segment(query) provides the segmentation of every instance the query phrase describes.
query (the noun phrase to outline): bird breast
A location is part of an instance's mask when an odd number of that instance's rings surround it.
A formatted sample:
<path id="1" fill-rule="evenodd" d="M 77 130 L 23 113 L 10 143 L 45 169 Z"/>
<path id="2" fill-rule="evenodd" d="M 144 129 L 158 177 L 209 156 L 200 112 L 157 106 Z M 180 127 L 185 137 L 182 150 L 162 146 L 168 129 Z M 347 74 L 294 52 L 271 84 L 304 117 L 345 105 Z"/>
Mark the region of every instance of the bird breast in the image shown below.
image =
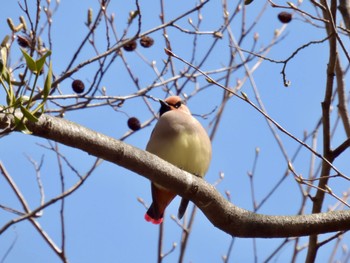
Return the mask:
<path id="1" fill-rule="evenodd" d="M 211 144 L 206 132 L 199 122 L 189 114 L 180 112 L 170 111 L 162 115 L 155 127 L 148 144 L 146 150 L 182 169 L 193 174 L 203 177 L 208 169 L 211 157 Z"/>

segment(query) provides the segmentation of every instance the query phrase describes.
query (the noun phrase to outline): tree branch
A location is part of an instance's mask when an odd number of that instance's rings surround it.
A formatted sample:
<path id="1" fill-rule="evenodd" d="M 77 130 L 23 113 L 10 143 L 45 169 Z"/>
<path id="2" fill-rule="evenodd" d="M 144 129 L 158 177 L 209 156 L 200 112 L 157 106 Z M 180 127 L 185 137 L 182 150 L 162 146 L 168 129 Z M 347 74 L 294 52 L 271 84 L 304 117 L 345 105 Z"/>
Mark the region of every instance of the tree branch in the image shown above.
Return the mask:
<path id="1" fill-rule="evenodd" d="M 181 170 L 152 154 L 74 123 L 63 119 L 46 115 L 42 115 L 37 122 L 27 122 L 26 125 L 33 135 L 52 140 L 83 151 L 116 164 L 136 173 L 166 188 L 172 189 L 176 193 L 193 201 L 202 211 L 214 226 L 231 235 L 239 237 L 260 237 L 264 238 L 304 236 L 337 231 L 350 230 L 350 211 L 335 211 L 308 215 L 286 216 L 278 216 L 257 214 L 235 206 L 224 198 L 212 185 L 201 179 Z M 9 121 L 13 126 L 14 122 L 13 116 L 7 116 L 7 120 L 0 112 L 0 126 L 2 120 Z"/>

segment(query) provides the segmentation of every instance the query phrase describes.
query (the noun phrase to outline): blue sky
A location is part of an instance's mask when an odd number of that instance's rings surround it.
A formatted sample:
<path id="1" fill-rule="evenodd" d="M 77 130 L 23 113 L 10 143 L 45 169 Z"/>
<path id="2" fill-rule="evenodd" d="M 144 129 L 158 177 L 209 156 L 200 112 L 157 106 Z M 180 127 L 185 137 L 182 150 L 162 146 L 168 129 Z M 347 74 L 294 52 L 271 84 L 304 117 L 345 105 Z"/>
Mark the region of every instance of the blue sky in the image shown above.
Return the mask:
<path id="1" fill-rule="evenodd" d="M 142 219 L 146 209 L 136 200 L 139 196 L 149 205 L 151 201 L 149 182 L 136 174 L 105 161 L 76 193 L 66 199 L 65 213 L 67 257 L 72 262 L 156 262 L 158 228 Z M 246 103 L 234 97 L 228 103 L 213 142 L 213 159 L 205 180 L 213 184 L 218 179 L 220 171 L 225 174 L 224 180 L 216 187 L 223 195 L 230 190 L 233 204 L 252 211 L 252 200 L 247 172 L 252 170 L 256 147 L 260 149 L 254 180 L 257 200 L 261 200 L 284 174 L 287 164 L 262 115 Z M 283 85 L 281 73 L 282 65 L 264 61 L 253 75 L 262 100 L 270 116 L 296 137 L 302 138 L 305 131 L 312 132 L 321 115 L 321 103 L 324 93 L 328 55 L 328 42 L 321 44 L 313 45 L 301 51 L 289 62 L 286 70 L 287 78 L 292 84 L 287 89 Z M 46 201 L 60 194 L 60 182 L 56 155 L 51 151 L 45 149 L 40 145 L 49 145 L 46 140 L 17 133 L 1 138 L 0 159 L 16 182 L 32 208 L 38 207 L 40 197 L 35 178 L 35 172 L 26 155 L 39 162 L 43 155 L 44 163 L 41 172 Z M 53 18 L 52 34 L 53 46 L 52 60 L 54 72 L 58 75 L 64 70 L 87 31 L 85 25 L 87 9 L 92 7 L 96 16 L 99 1 L 62 1 Z M 65 113 L 65 118 L 118 139 L 128 131 L 126 114 L 138 117 L 143 123 L 152 117 L 140 98 L 127 101 L 118 112 L 108 107 L 87 109 Z M 4 262 L 61 262 L 29 222 L 22 222 L 7 230 L 0 238 L 0 259 L 4 256 L 9 247 L 15 244 Z M 227 253 L 231 237 L 212 225 L 198 210 L 184 262 L 221 262 L 221 256 Z M 283 31 L 284 40 L 278 43 L 267 56 L 276 60 L 284 60 L 300 46 L 312 40 L 322 40 L 325 36 L 325 30 L 305 23 L 298 16 Z M 299 186 L 290 175 L 258 212 L 279 215 L 293 215 L 299 210 L 301 200 Z M 116 60 L 100 85 L 105 86 L 109 95 L 125 95 L 137 91 L 120 59 Z M 197 115 L 209 113 L 220 104 L 223 92 L 219 87 L 211 86 L 188 102 L 189 108 Z M 259 32 L 258 48 L 268 46 L 276 29 L 285 28 L 276 18 L 280 10 L 268 7 L 261 20 L 252 32 Z M 150 85 L 155 78 L 154 71 L 133 51 L 124 54 L 142 88 Z M 38 221 L 56 243 L 60 244 L 61 236 L 59 216 L 59 205 L 55 204 L 47 209 Z M 217 31 L 222 23 L 221 1 L 212 1 L 203 8 L 201 31 Z M 193 37 L 170 27 L 168 33 L 174 53 L 187 60 L 191 59 Z M 168 207 L 165 222 L 164 253 L 171 249 L 173 242 L 180 243 L 181 229 L 169 216 L 177 213 L 178 198 Z M 202 68 L 206 71 L 223 67 L 229 61 L 228 38 L 226 33 Z M 134 1 L 112 1 L 107 11 L 115 14 L 116 29 L 120 37 L 126 25 L 129 12 L 135 9 Z M 150 34 L 155 40 L 155 45 L 149 49 L 137 49 L 148 61 L 154 61 L 160 69 L 166 56 L 163 50 L 165 46 L 161 31 Z M 160 6 L 158 2 L 148 3 L 140 1 L 143 20 L 141 32 L 145 32 L 159 25 Z M 94 163 L 94 158 L 81 151 L 60 145 L 60 150 L 82 174 Z M 253 240 L 236 238 L 230 262 L 253 262 Z M 0 11 L 0 38 L 10 33 L 5 18 L 10 17 L 17 23 L 21 12 L 16 1 L 8 1 Z M 279 239 L 256 239 L 258 262 L 265 260 L 283 240 Z M 180 2 L 164 1 L 166 9 L 165 18 L 169 21 L 194 5 L 195 1 Z M 20 205 L 4 180 L 0 177 L 0 204 L 21 209 Z M 306 177 L 309 172 L 311 153 L 303 148 L 293 164 L 298 173 Z M 155 122 L 125 140 L 129 144 L 144 149 Z M 214 39 L 210 34 L 199 37 L 197 56 L 194 63 L 198 63 Z M 292 157 L 299 145 L 294 140 L 278 131 L 288 156 Z M 85 83 L 91 83 L 96 65 L 91 65 L 77 72 L 73 77 L 82 79 Z M 247 7 L 247 24 L 251 24 L 265 1 L 256 1 Z M 275 261 L 284 262 L 290 259 L 294 248 L 290 243 L 278 255 Z M 95 55 L 94 51 L 88 44 L 80 54 L 75 65 Z M 350 173 L 346 164 L 350 154 L 345 151 L 344 158 L 338 159 L 336 164 L 344 174 Z M 96 35 L 96 45 L 101 52 L 106 46 L 105 33 L 101 30 Z M 78 179 L 68 167 L 64 166 L 64 173 L 67 187 Z M 331 187 L 339 195 L 347 189 L 342 180 L 335 180 Z M 232 75 L 229 86 L 233 87 L 246 73 L 239 69 Z M 255 104 L 256 102 L 251 84 L 247 80 L 242 89 Z M 333 143 L 336 147 L 345 138 L 341 126 L 334 135 Z M 60 90 L 65 94 L 71 94 L 71 78 L 60 84 Z M 0 209 L 0 226 L 15 216 Z M 188 17 L 196 21 L 194 13 L 176 23 L 189 30 Z M 162 261 L 177 262 L 179 247 Z M 253 33 L 242 42 L 242 48 L 249 50 L 252 45 Z M 232 30 L 237 38 L 240 32 L 239 15 L 232 25 Z M 204 127 L 209 129 L 214 115 L 209 115 L 208 119 L 198 118 Z M 333 246 L 329 244 L 321 249 L 319 256 L 329 256 Z M 19 47 L 15 42 L 12 47 L 13 59 L 12 63 L 16 63 Z M 158 88 L 148 94 L 164 98 L 164 91 Z M 192 82 L 185 87 L 185 92 L 189 94 L 196 88 Z M 187 68 L 182 62 L 175 60 L 176 70 Z M 203 77 L 198 77 L 198 85 L 207 85 Z M 137 28 L 134 24 L 127 35 L 131 37 Z M 335 199 L 327 198 L 326 206 L 336 203 Z M 318 152 L 322 151 L 321 134 L 319 134 Z M 303 262 L 305 252 L 301 252 L 297 262 Z M 4 92 L 0 89 L 0 103 L 4 102 Z M 155 102 L 150 101 L 154 111 L 160 106 Z M 258 60 L 253 60 L 248 66 L 253 67 Z M 312 11 L 306 2 L 302 7 Z M 333 123 L 337 117 L 335 111 L 332 116 Z M 310 201 L 305 210 L 310 213 Z"/>

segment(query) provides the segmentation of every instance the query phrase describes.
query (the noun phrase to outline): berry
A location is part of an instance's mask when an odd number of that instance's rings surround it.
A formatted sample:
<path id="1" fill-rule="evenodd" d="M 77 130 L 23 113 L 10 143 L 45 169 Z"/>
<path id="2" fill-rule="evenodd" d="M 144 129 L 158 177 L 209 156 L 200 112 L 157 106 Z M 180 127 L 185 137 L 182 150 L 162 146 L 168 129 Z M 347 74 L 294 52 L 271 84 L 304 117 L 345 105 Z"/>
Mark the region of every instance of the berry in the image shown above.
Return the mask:
<path id="1" fill-rule="evenodd" d="M 148 36 L 145 36 L 141 38 L 140 41 L 140 45 L 145 48 L 147 48 L 151 47 L 154 43 L 154 42 L 153 38 L 152 38 Z"/>
<path id="2" fill-rule="evenodd" d="M 131 130 L 136 131 L 140 129 L 141 128 L 141 124 L 139 120 L 135 117 L 130 117 L 127 122 L 128 126 Z"/>
<path id="3" fill-rule="evenodd" d="M 79 93 L 83 93 L 85 88 L 85 86 L 83 82 L 81 80 L 77 79 L 72 82 L 72 87 L 73 91 L 79 94 Z"/>
<path id="4" fill-rule="evenodd" d="M 287 12 L 280 12 L 278 15 L 278 20 L 279 18 L 280 22 L 285 23 L 289 23 L 292 19 L 292 14 Z"/>
<path id="5" fill-rule="evenodd" d="M 137 42 L 136 41 L 132 41 L 128 43 L 123 46 L 124 50 L 130 52 L 135 50 L 137 46 Z"/>

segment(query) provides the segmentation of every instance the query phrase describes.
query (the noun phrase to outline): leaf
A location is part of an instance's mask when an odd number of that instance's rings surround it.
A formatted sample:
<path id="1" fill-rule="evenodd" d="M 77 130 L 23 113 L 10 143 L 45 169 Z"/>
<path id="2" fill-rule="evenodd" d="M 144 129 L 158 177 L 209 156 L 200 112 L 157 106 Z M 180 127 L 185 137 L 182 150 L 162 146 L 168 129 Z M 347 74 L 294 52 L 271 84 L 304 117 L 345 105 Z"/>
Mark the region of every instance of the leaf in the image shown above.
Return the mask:
<path id="1" fill-rule="evenodd" d="M 44 64 L 47 57 L 51 55 L 51 51 L 49 49 L 42 57 L 35 61 L 36 65 L 36 69 L 37 73 L 40 73 L 42 69 Z"/>
<path id="2" fill-rule="evenodd" d="M 1 66 L 0 71 L 1 75 L 3 74 L 6 68 L 7 62 L 7 52 L 6 47 L 2 47 L 0 51 L 1 53 L 1 59 L 0 64 L 1 62 L 0 68 Z"/>
<path id="3" fill-rule="evenodd" d="M 49 68 L 46 78 L 44 86 L 43 95 L 43 99 L 45 102 L 50 92 L 52 83 L 52 64 L 50 61 Z"/>
<path id="4" fill-rule="evenodd" d="M 41 102 L 35 110 L 34 109 L 32 113 L 35 114 L 36 114 L 37 118 L 39 118 L 44 112 L 44 106 L 45 102 Z"/>
<path id="5" fill-rule="evenodd" d="M 21 111 L 26 118 L 30 121 L 33 122 L 37 122 L 38 120 L 38 118 L 31 113 L 28 109 L 21 105 L 20 107 Z"/>
<path id="6" fill-rule="evenodd" d="M 8 106 L 12 106 L 16 100 L 16 99 L 13 92 L 12 93 L 12 89 L 7 89 L 5 88 L 7 94 L 6 99 L 7 104 Z"/>
<path id="7" fill-rule="evenodd" d="M 37 73 L 36 63 L 34 59 L 23 49 L 21 48 L 22 53 L 26 61 L 27 66 L 31 72 L 32 71 L 33 73 Z"/>
<path id="8" fill-rule="evenodd" d="M 8 72 L 7 69 L 6 69 L 3 74 L 5 80 L 8 84 L 8 89 L 3 82 L 4 81 L 1 81 L 2 85 L 3 85 L 7 95 L 6 99 L 7 103 L 8 106 L 12 106 L 15 103 L 16 99 L 15 94 L 14 94 L 10 79 L 8 78 L 10 77 Z"/>

